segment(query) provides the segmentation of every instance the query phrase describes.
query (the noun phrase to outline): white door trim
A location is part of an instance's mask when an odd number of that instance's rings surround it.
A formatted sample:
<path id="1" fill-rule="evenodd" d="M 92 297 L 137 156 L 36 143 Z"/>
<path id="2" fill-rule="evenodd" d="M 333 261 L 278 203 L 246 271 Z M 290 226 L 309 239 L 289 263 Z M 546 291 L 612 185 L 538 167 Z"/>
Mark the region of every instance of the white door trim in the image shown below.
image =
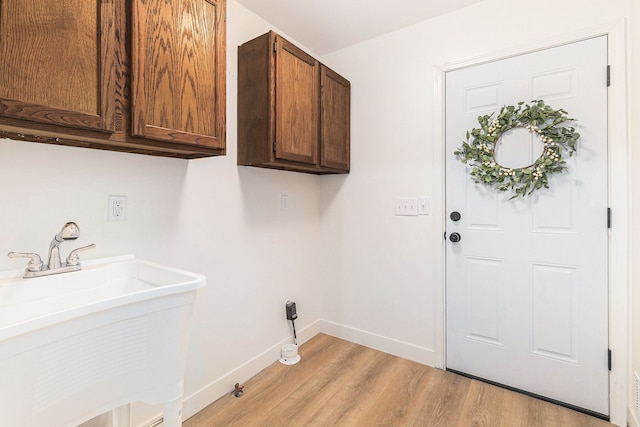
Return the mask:
<path id="1" fill-rule="evenodd" d="M 611 68 L 611 85 L 608 92 L 609 203 L 613 213 L 612 226 L 609 236 L 609 340 L 613 356 L 610 377 L 610 417 L 613 424 L 626 426 L 629 375 L 630 371 L 630 297 L 631 293 L 630 254 L 631 243 L 630 212 L 630 162 L 628 138 L 628 117 L 627 82 L 628 70 L 627 65 L 626 24 L 624 20 L 613 24 L 572 33 L 555 38 L 442 65 L 435 67 L 435 101 L 434 140 L 441 142 L 435 146 L 436 158 L 440 159 L 434 176 L 442 176 L 442 186 L 435 189 L 434 200 L 439 206 L 434 206 L 434 212 L 439 212 L 440 235 L 445 232 L 445 150 L 444 127 L 445 95 L 444 91 L 445 73 L 454 70 L 604 35 L 608 35 L 608 57 Z M 441 267 L 434 272 L 434 283 L 441 283 L 437 296 L 441 303 L 436 314 L 437 323 L 436 354 L 440 355 L 439 367 L 444 368 L 446 359 L 445 290 L 445 248 L 443 240 L 438 242 L 437 254 L 442 258 L 435 262 Z"/>

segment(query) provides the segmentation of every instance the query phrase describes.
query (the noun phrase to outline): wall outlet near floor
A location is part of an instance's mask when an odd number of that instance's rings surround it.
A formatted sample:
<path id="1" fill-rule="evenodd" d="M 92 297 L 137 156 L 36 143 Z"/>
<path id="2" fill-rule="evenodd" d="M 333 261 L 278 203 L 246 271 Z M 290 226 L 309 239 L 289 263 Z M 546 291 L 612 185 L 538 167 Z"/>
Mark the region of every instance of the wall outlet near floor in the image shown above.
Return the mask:
<path id="1" fill-rule="evenodd" d="M 119 222 L 126 221 L 127 196 L 108 196 L 108 222 Z"/>

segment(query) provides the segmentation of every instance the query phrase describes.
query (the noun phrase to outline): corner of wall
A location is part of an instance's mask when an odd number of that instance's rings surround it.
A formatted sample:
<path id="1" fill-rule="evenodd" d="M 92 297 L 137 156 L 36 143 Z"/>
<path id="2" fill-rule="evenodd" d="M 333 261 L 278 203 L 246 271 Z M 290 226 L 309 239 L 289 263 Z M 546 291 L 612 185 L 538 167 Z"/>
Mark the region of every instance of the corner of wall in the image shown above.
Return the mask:
<path id="1" fill-rule="evenodd" d="M 277 361 L 281 356 L 281 346 L 291 342 L 292 337 L 289 337 L 275 344 L 250 360 L 233 369 L 189 396 L 185 396 L 183 407 L 183 419 L 185 420 L 194 415 L 209 405 L 232 391 L 235 383 L 246 381 Z M 320 328 L 321 321 L 316 321 L 298 332 L 298 343 L 301 345 L 319 333 L 322 332 Z"/>

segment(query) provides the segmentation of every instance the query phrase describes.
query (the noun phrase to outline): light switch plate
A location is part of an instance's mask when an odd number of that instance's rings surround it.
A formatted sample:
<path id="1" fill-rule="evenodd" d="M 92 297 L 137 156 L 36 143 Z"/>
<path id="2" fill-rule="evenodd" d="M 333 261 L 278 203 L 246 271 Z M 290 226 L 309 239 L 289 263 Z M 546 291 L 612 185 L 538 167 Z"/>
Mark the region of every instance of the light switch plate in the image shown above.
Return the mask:
<path id="1" fill-rule="evenodd" d="M 418 202 L 416 198 L 403 198 L 401 199 L 395 199 L 394 204 L 394 214 L 398 216 L 418 216 Z"/>
<path id="2" fill-rule="evenodd" d="M 430 198 L 426 197 L 419 197 L 418 200 L 418 214 L 421 215 L 430 215 L 431 207 L 431 203 Z"/>

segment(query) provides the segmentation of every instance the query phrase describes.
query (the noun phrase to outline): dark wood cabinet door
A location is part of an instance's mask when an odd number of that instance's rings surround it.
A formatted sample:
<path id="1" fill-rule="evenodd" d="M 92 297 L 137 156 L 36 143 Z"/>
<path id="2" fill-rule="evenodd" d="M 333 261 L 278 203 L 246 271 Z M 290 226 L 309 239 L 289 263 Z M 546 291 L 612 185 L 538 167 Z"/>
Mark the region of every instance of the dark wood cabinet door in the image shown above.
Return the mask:
<path id="1" fill-rule="evenodd" d="M 318 174 L 348 173 L 350 165 L 350 82 L 325 66 L 312 57 L 274 32 L 271 31 L 238 46 L 238 164 Z"/>
<path id="2" fill-rule="evenodd" d="M 226 96 L 226 47 L 225 0 L 133 0 L 132 33 L 132 105 L 133 135 L 164 141 L 203 145 L 225 150 Z"/>
<path id="3" fill-rule="evenodd" d="M 1 0 L 0 5 L 0 116 L 76 128 L 113 132 L 119 126 L 115 116 L 115 100 L 117 91 L 122 89 L 117 80 L 114 45 L 116 41 L 113 0 Z"/>
<path id="4" fill-rule="evenodd" d="M 321 69 L 321 145 L 320 166 L 349 172 L 350 166 L 350 82 L 322 64 Z"/>
<path id="5" fill-rule="evenodd" d="M 315 59 L 284 39 L 278 36 L 276 40 L 275 77 L 275 157 L 280 160 L 285 160 L 314 165 L 317 164 L 319 133 L 319 64 Z"/>

